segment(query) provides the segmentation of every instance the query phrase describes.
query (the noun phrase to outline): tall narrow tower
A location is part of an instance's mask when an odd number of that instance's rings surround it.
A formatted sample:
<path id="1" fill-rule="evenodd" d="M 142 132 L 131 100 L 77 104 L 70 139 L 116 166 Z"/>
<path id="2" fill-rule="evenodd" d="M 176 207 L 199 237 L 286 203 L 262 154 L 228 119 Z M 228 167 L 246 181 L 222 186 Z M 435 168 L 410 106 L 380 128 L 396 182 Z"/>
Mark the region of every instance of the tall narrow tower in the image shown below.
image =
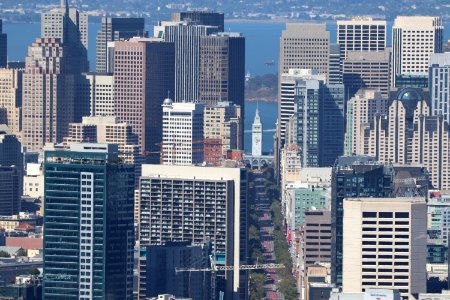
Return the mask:
<path id="1" fill-rule="evenodd" d="M 259 114 L 259 108 L 257 107 L 253 124 L 252 125 L 252 155 L 255 156 L 261 156 L 262 154 L 262 125 Z"/>

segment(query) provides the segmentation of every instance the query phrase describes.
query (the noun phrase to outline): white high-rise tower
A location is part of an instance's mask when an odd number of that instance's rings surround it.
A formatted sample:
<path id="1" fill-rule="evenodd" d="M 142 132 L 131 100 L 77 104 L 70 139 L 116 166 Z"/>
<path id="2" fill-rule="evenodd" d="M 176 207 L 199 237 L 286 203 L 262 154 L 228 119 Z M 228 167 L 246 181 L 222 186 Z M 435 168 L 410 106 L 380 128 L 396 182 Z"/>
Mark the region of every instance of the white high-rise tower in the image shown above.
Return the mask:
<path id="1" fill-rule="evenodd" d="M 261 156 L 262 154 L 262 125 L 259 114 L 259 110 L 258 107 L 257 107 L 253 124 L 252 125 L 252 155 L 255 156 Z"/>

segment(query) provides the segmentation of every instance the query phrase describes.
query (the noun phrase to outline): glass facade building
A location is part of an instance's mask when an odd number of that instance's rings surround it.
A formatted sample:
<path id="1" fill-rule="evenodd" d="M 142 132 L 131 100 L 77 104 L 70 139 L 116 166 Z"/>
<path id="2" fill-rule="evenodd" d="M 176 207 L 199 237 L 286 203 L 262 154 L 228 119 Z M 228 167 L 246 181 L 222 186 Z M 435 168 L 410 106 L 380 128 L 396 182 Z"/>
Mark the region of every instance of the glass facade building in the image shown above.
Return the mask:
<path id="1" fill-rule="evenodd" d="M 133 252 L 134 240 L 133 217 L 134 189 L 134 166 L 122 164 L 117 157 L 117 146 L 98 144 L 75 144 L 70 151 L 46 151 L 44 165 L 45 171 L 44 266 L 43 299 L 133 299 Z M 112 148 L 116 148 L 114 155 Z"/>

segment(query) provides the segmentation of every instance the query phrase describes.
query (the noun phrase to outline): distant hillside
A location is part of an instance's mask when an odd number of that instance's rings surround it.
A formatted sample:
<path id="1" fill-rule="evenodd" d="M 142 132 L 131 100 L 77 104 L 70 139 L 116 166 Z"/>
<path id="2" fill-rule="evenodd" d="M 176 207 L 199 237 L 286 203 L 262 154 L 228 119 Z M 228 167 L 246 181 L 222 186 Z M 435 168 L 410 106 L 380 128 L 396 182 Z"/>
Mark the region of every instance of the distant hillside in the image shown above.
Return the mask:
<path id="1" fill-rule="evenodd" d="M 251 101 L 277 102 L 278 76 L 274 74 L 264 74 L 266 75 L 252 77 L 246 82 L 245 91 L 245 99 Z"/>

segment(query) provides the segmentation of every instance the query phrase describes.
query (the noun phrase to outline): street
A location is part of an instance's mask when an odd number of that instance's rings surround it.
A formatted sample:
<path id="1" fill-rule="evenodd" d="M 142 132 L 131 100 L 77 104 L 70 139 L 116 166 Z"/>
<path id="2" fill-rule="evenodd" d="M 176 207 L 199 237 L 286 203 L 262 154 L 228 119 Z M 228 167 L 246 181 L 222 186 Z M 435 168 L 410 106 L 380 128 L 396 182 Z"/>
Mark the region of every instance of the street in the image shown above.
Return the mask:
<path id="1" fill-rule="evenodd" d="M 258 219 L 260 229 L 260 237 L 263 249 L 263 254 L 265 257 L 267 263 L 276 263 L 276 260 L 274 252 L 273 233 L 273 222 L 270 210 L 271 203 L 265 192 L 265 180 L 262 173 L 258 173 L 254 172 L 255 180 L 256 202 Z M 282 295 L 278 291 L 278 276 L 275 269 L 265 269 L 264 271 L 266 278 L 264 287 L 266 292 L 266 299 L 274 300 L 283 299 Z"/>

